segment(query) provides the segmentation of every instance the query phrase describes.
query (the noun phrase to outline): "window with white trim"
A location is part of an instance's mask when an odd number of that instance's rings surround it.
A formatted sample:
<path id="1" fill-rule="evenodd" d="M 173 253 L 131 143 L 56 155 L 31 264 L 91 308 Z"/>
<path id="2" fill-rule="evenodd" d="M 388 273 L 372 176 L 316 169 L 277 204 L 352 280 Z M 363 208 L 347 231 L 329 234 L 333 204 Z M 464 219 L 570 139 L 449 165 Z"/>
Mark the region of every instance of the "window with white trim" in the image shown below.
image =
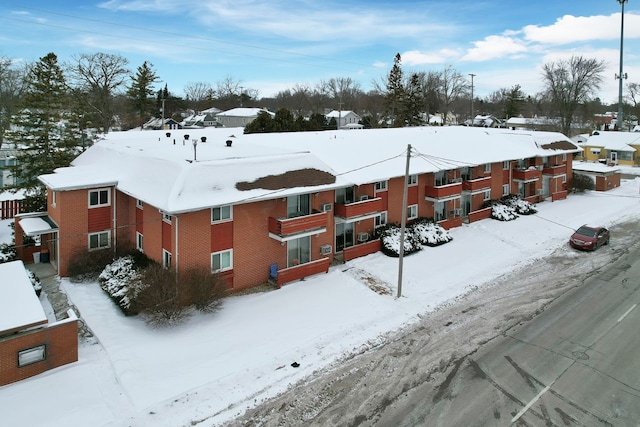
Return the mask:
<path id="1" fill-rule="evenodd" d="M 563 154 L 562 155 L 562 161 L 567 161 L 567 154 L 565 153 Z"/>
<path id="2" fill-rule="evenodd" d="M 163 267 L 167 269 L 171 267 L 172 259 L 172 254 L 168 251 L 164 249 L 163 250 Z"/>
<path id="3" fill-rule="evenodd" d="M 214 273 L 233 269 L 233 250 L 232 249 L 213 253 L 211 255 L 211 271 Z"/>
<path id="4" fill-rule="evenodd" d="M 88 234 L 88 242 L 89 250 L 95 250 L 102 249 L 110 247 L 110 230 L 106 230 L 108 231 L 104 231 L 93 233 Z"/>
<path id="5" fill-rule="evenodd" d="M 220 222 L 232 220 L 232 205 L 227 205 L 225 206 L 215 207 L 211 209 L 211 221 L 212 223 L 216 222 Z"/>
<path id="6" fill-rule="evenodd" d="M 490 173 L 491 171 L 491 165 L 490 163 L 486 163 L 484 169 L 484 173 Z"/>
<path id="7" fill-rule="evenodd" d="M 172 222 L 172 216 L 170 214 L 163 212 L 162 214 L 162 218 L 164 222 L 171 224 Z"/>
<path id="8" fill-rule="evenodd" d="M 375 191 L 377 192 L 382 191 L 386 191 L 387 189 L 387 181 L 379 181 L 375 183 Z"/>
<path id="9" fill-rule="evenodd" d="M 45 360 L 46 358 L 46 346 L 47 345 L 43 344 L 38 346 L 22 350 L 18 352 L 18 367 L 22 367 Z"/>
<path id="10" fill-rule="evenodd" d="M 567 178 L 566 174 L 562 174 L 561 177 L 562 183 L 566 183 L 567 182 Z"/>
<path id="11" fill-rule="evenodd" d="M 93 208 L 105 206 L 110 206 L 110 193 L 109 189 L 98 189 L 96 190 L 90 190 L 88 196 L 89 207 Z"/>
<path id="12" fill-rule="evenodd" d="M 140 251 L 140 252 L 144 252 L 143 247 L 144 249 L 143 240 L 144 242 L 144 237 L 142 233 L 138 232 L 136 232 L 136 249 Z"/>
<path id="13" fill-rule="evenodd" d="M 143 201 L 139 199 L 136 199 L 136 207 L 140 209 L 143 209 Z"/>
<path id="14" fill-rule="evenodd" d="M 379 213 L 379 216 L 375 217 L 375 227 L 378 227 L 383 226 L 387 224 L 387 213 L 386 211 Z"/>
<path id="15" fill-rule="evenodd" d="M 511 162 L 507 161 L 503 161 L 503 170 L 508 170 L 509 168 L 509 163 Z"/>
<path id="16" fill-rule="evenodd" d="M 483 198 L 485 201 L 490 200 L 491 196 L 491 191 L 489 190 L 485 190 L 483 193 Z"/>
<path id="17" fill-rule="evenodd" d="M 418 175 L 416 174 L 412 174 L 408 176 L 408 184 L 409 186 L 413 186 L 418 184 Z"/>
<path id="18" fill-rule="evenodd" d="M 418 216 L 418 205 L 411 205 L 407 207 L 407 219 L 411 220 L 412 219 L 416 219 Z"/>
<path id="19" fill-rule="evenodd" d="M 52 191 L 52 204 L 51 202 L 52 207 L 56 207 L 56 199 L 57 199 L 56 195 L 56 191 Z"/>
<path id="20" fill-rule="evenodd" d="M 504 184 L 502 187 L 502 195 L 504 196 L 508 195 L 510 191 L 510 187 L 509 184 Z"/>

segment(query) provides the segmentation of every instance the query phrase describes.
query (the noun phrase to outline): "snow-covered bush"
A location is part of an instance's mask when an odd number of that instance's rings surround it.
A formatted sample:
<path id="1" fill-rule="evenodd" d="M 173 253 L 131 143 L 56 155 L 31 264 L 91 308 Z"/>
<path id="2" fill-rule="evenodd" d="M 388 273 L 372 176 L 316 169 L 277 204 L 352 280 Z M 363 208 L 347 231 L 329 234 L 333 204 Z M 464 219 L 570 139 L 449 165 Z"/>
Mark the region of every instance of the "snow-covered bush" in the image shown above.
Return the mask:
<path id="1" fill-rule="evenodd" d="M 437 246 L 448 242 L 452 240 L 450 233 L 446 229 L 430 220 L 423 219 L 421 220 L 417 220 L 410 225 L 411 232 L 422 245 L 433 246 Z"/>
<path id="2" fill-rule="evenodd" d="M 0 245 L 0 263 L 8 262 L 12 261 L 17 260 L 17 256 L 15 246 L 12 244 L 3 243 L 1 244 Z"/>
<path id="3" fill-rule="evenodd" d="M 515 220 L 518 216 L 515 211 L 513 207 L 503 204 L 499 203 L 492 204 L 492 210 L 491 217 L 498 220 L 504 221 L 508 221 Z"/>
<path id="4" fill-rule="evenodd" d="M 517 214 L 524 215 L 529 215 L 537 213 L 537 211 L 531 203 L 522 199 L 519 195 L 513 195 L 504 196 L 501 200 L 501 202 L 506 205 L 514 208 Z"/>
<path id="5" fill-rule="evenodd" d="M 382 252 L 389 256 L 398 257 L 400 249 L 400 240 L 401 228 L 397 225 L 389 225 L 381 231 L 379 233 L 382 244 Z M 422 245 L 415 235 L 411 232 L 409 228 L 405 228 L 404 249 L 404 255 L 408 255 L 416 252 L 422 249 Z"/>
<path id="6" fill-rule="evenodd" d="M 37 296 L 40 296 L 42 289 L 42 287 L 40 279 L 31 271 L 27 269 L 26 271 L 29 278 L 32 284 Z"/>
<path id="7" fill-rule="evenodd" d="M 136 268 L 134 260 L 132 256 L 125 256 L 115 260 L 104 268 L 98 279 L 102 289 L 106 291 L 109 295 L 123 311 L 127 315 L 136 313 L 133 304 L 140 293 L 145 287 L 141 279 L 141 275 Z"/>

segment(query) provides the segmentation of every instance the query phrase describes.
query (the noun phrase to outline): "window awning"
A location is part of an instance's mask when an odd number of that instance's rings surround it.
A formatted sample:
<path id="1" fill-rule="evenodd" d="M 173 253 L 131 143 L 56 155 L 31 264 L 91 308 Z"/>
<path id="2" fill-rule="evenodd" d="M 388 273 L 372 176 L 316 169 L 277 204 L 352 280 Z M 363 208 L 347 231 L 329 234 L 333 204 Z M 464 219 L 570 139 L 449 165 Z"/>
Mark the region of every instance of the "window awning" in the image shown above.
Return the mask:
<path id="1" fill-rule="evenodd" d="M 19 224 L 23 231 L 25 235 L 32 237 L 34 236 L 56 232 L 59 230 L 57 224 L 47 215 L 42 216 L 34 217 L 25 217 L 19 218 Z"/>

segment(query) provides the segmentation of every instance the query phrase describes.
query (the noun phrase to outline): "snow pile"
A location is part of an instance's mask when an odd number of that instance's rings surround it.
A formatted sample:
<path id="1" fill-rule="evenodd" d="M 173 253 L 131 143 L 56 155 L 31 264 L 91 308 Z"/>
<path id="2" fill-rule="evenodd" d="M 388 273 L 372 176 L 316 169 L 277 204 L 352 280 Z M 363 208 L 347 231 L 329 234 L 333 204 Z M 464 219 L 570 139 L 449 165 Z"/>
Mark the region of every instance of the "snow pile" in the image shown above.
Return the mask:
<path id="1" fill-rule="evenodd" d="M 144 287 L 139 274 L 135 267 L 135 263 L 132 256 L 127 256 L 118 259 L 107 265 L 99 277 L 100 286 L 123 310 L 126 314 L 130 311 L 132 303 Z"/>

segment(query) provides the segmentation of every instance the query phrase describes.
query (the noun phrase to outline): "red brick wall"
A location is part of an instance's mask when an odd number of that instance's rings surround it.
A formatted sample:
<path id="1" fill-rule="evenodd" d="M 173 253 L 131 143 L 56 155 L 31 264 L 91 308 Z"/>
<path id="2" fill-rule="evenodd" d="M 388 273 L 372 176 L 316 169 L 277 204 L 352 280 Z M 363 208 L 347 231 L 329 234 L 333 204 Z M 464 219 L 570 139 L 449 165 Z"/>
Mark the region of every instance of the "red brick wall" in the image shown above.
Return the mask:
<path id="1" fill-rule="evenodd" d="M 174 220 L 172 217 L 172 223 L 169 223 L 163 220 L 161 228 L 162 230 L 162 248 L 168 251 L 173 253 L 173 248 L 172 241 L 174 240 L 173 235 L 173 224 Z"/>
<path id="2" fill-rule="evenodd" d="M 183 272 L 188 269 L 195 268 L 211 269 L 211 216 L 210 209 L 204 209 L 204 210 L 182 214 L 178 216 L 177 223 L 178 231 L 177 256 L 173 249 L 174 265 L 177 261 L 179 271 Z"/>
<path id="3" fill-rule="evenodd" d="M 88 228 L 87 230 L 89 233 L 101 231 L 111 228 L 112 224 L 111 222 L 112 218 L 111 214 L 112 210 L 111 206 L 105 206 L 101 207 L 88 209 Z"/>
<path id="4" fill-rule="evenodd" d="M 147 256 L 158 263 L 162 263 L 163 258 L 162 245 L 162 223 L 163 225 L 162 215 L 157 208 L 145 203 L 143 211 L 143 227 L 144 231 L 143 235 L 144 241 L 144 251 Z M 170 251 L 174 257 L 175 255 L 172 250 Z"/>
<path id="5" fill-rule="evenodd" d="M 0 365 L 2 369 L 2 375 L 0 375 L 0 386 L 4 385 L 37 375 L 46 371 L 78 360 L 78 330 L 77 321 L 70 321 L 18 335 L 9 339 L 5 338 L 0 344 Z M 46 356 L 45 360 L 18 368 L 18 352 L 27 349 L 46 344 Z"/>
<path id="6" fill-rule="evenodd" d="M 215 223 L 211 225 L 211 244 L 210 249 L 211 253 L 217 252 L 233 248 L 233 221 L 225 221 L 227 222 Z"/>
<path id="7" fill-rule="evenodd" d="M 67 276 L 67 266 L 74 254 L 78 251 L 87 251 L 88 247 L 88 189 L 82 189 L 78 190 L 57 192 L 57 209 L 53 209 L 49 208 L 49 214 L 57 223 L 59 227 L 60 251 L 58 255 L 60 268 L 58 273 L 62 276 Z"/>

